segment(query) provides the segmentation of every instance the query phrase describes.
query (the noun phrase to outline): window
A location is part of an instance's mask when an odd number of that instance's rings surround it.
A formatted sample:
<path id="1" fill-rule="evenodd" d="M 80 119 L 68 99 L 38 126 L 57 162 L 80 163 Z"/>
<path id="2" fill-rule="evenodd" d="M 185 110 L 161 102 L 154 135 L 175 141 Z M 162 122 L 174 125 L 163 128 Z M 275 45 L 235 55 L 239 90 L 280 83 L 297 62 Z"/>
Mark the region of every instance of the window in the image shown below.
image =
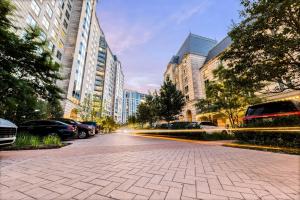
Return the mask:
<path id="1" fill-rule="evenodd" d="M 50 41 L 49 42 L 49 46 L 48 44 L 49 51 L 50 49 L 52 53 L 53 53 L 55 49 L 55 45 Z"/>
<path id="2" fill-rule="evenodd" d="M 61 34 L 62 38 L 64 38 L 66 34 L 64 30 L 61 29 Z"/>
<path id="3" fill-rule="evenodd" d="M 53 13 L 52 9 L 50 7 L 48 3 L 46 6 L 46 11 L 49 17 L 51 18 Z"/>
<path id="4" fill-rule="evenodd" d="M 68 20 L 70 19 L 70 15 L 68 11 L 66 9 L 65 15 Z"/>
<path id="5" fill-rule="evenodd" d="M 61 50 L 64 46 L 63 42 L 60 40 L 58 44 L 59 48 L 61 48 Z"/>
<path id="6" fill-rule="evenodd" d="M 60 60 L 62 59 L 62 55 L 60 51 L 57 51 L 57 53 L 56 57 Z"/>
<path id="7" fill-rule="evenodd" d="M 44 27 L 48 30 L 49 26 L 49 22 L 44 15 L 43 18 L 42 23 Z"/>
<path id="8" fill-rule="evenodd" d="M 27 24 L 28 24 L 33 27 L 36 26 L 36 22 L 31 15 L 28 15 L 27 19 L 26 20 Z"/>
<path id="9" fill-rule="evenodd" d="M 47 40 L 46 39 L 46 34 L 45 33 L 41 31 L 40 35 L 40 39 L 43 41 Z"/>
<path id="10" fill-rule="evenodd" d="M 38 16 L 40 12 L 40 8 L 36 2 L 35 0 L 32 0 L 31 5 L 31 7 L 35 14 Z"/>
<path id="11" fill-rule="evenodd" d="M 81 54 L 83 50 L 83 43 L 81 42 L 80 44 L 79 53 L 81 56 Z"/>
<path id="12" fill-rule="evenodd" d="M 62 16 L 62 12 L 59 7 L 56 7 L 56 12 L 58 17 L 59 15 L 60 20 Z"/>
<path id="13" fill-rule="evenodd" d="M 57 38 L 57 33 L 52 29 L 50 36 L 51 36 L 53 40 L 56 40 Z"/>
<path id="14" fill-rule="evenodd" d="M 68 24 L 65 19 L 64 20 L 63 24 L 66 29 L 67 29 L 68 25 Z"/>
<path id="15" fill-rule="evenodd" d="M 71 6 L 71 5 L 69 1 L 67 4 L 67 6 L 69 9 L 70 11 L 72 7 Z"/>
<path id="16" fill-rule="evenodd" d="M 54 24 L 56 28 L 59 28 L 59 23 L 57 19 L 55 17 L 54 22 Z"/>
<path id="17" fill-rule="evenodd" d="M 185 89 L 185 93 L 188 93 L 189 88 L 187 87 L 189 86 L 185 86 L 184 91 Z"/>

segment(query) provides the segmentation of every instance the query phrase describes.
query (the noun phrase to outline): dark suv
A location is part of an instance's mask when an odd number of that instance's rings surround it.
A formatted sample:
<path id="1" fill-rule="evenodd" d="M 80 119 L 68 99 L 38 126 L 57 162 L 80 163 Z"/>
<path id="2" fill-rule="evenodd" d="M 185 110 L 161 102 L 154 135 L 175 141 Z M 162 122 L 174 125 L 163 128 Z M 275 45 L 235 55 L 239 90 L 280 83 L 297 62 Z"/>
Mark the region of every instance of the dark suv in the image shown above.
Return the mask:
<path id="1" fill-rule="evenodd" d="M 95 135 L 95 127 L 94 127 L 91 125 L 83 124 L 77 121 L 71 119 L 63 118 L 56 118 L 53 120 L 57 120 L 73 126 L 74 127 L 76 127 L 78 131 L 78 138 L 81 139 L 86 138 L 90 136 Z"/>
<path id="2" fill-rule="evenodd" d="M 43 136 L 48 135 L 57 135 L 62 138 L 76 137 L 77 131 L 76 127 L 74 127 L 65 123 L 59 121 L 53 120 L 31 120 L 33 121 L 29 121 L 22 123 L 19 127 L 18 132 L 26 132 Z"/>
<path id="3" fill-rule="evenodd" d="M 287 100 L 285 101 L 281 101 L 271 102 L 250 106 L 249 106 L 246 112 L 245 116 L 243 120 L 244 121 L 244 125 L 255 124 L 262 124 L 266 123 L 268 124 L 282 126 L 287 125 L 285 126 L 296 125 L 300 125 L 300 101 Z"/>

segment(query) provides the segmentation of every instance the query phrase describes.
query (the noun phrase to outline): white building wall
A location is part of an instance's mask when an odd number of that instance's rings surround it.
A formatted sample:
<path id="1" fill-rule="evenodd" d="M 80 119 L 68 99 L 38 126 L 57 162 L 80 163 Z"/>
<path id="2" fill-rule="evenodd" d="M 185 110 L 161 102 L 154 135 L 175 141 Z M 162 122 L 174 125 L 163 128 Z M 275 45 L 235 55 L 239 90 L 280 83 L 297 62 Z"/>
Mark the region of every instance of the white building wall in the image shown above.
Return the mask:
<path id="1" fill-rule="evenodd" d="M 106 66 L 105 73 L 104 87 L 103 96 L 103 108 L 102 115 L 105 116 L 113 116 L 114 97 L 115 81 L 115 65 L 114 56 L 108 46 L 107 48 Z"/>
<path id="2" fill-rule="evenodd" d="M 122 118 L 123 98 L 123 91 L 124 81 L 124 77 L 121 64 L 117 59 L 116 64 L 116 69 L 115 86 L 114 103 L 114 118 L 116 122 L 120 123 L 122 122 Z"/>

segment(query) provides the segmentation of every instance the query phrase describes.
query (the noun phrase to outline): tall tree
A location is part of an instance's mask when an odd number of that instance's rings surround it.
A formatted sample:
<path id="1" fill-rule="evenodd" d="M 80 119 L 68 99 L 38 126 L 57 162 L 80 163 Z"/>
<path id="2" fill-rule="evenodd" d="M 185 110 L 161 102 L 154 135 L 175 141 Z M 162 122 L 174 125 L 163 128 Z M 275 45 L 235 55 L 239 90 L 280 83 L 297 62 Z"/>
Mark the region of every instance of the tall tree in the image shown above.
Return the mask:
<path id="1" fill-rule="evenodd" d="M 18 28 L 13 26 L 12 22 L 13 18 L 14 7 L 9 0 L 1 0 L 0 5 L 0 87 L 1 98 L 0 103 L 0 116 L 15 121 L 21 120 L 19 116 L 25 116 L 37 109 L 34 106 L 38 101 L 43 100 L 58 106 L 62 91 L 56 86 L 56 81 L 60 79 L 59 72 L 60 65 L 53 61 L 51 53 L 47 49 L 47 41 L 41 38 L 41 30 L 37 27 L 28 27 L 24 36 L 20 38 L 15 32 Z M 24 112 L 24 105 L 29 106 L 25 109 L 28 111 Z"/>
<path id="2" fill-rule="evenodd" d="M 177 90 L 176 85 L 172 83 L 172 82 L 168 77 L 167 79 L 163 84 L 160 89 L 158 101 L 159 101 L 159 105 L 158 116 L 169 123 L 170 121 L 175 120 L 177 116 L 182 110 L 185 104 L 185 98 L 181 91 Z"/>
<path id="3" fill-rule="evenodd" d="M 259 99 L 255 96 L 253 91 L 249 88 L 237 89 L 235 84 L 231 81 L 230 77 L 234 76 L 230 70 L 226 69 L 221 65 L 218 69 L 214 71 L 214 75 L 217 80 L 209 82 L 206 86 L 206 99 L 200 99 L 196 105 L 198 109 L 199 113 L 216 112 L 223 114 L 227 119 L 228 117 L 231 127 L 235 127 L 238 125 L 239 113 L 244 110 L 247 105 L 254 103 L 259 102 Z"/>
<path id="4" fill-rule="evenodd" d="M 232 30 L 228 33 L 233 42 L 230 48 L 228 48 L 222 56 L 223 60 L 227 61 L 229 68 L 236 76 L 237 86 L 243 87 L 247 84 L 247 87 L 252 87 L 257 90 L 266 89 L 267 83 L 278 83 L 276 88 L 268 89 L 266 92 L 280 92 L 287 89 L 300 90 L 300 11 L 300 5 L 299 1 L 291 0 L 240 0 L 244 8 L 240 15 L 242 21 L 238 24 L 234 24 Z"/>
<path id="5" fill-rule="evenodd" d="M 147 102 L 143 102 L 138 106 L 136 116 L 137 114 L 137 122 L 141 123 L 143 128 L 143 126 L 144 124 L 148 122 L 149 122 L 150 114 L 151 112 L 149 104 L 145 103 Z"/>

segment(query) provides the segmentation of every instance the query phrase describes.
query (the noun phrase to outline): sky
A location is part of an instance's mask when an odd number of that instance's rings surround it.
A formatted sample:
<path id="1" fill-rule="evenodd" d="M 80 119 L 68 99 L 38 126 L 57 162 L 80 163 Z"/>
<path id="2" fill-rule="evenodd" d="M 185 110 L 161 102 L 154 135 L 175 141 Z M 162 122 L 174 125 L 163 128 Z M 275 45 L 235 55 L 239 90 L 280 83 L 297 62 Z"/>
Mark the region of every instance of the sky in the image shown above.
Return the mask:
<path id="1" fill-rule="evenodd" d="M 124 88 L 131 89 L 146 93 L 159 88 L 163 80 L 163 74 L 172 56 L 176 54 L 182 44 L 190 32 L 199 35 L 220 41 L 226 36 L 233 22 L 239 22 L 240 0 L 100 0 L 97 6 L 97 14 L 102 28 L 105 34 L 106 39 L 112 51 L 118 58 L 121 62 L 125 78 L 125 84 Z"/>

